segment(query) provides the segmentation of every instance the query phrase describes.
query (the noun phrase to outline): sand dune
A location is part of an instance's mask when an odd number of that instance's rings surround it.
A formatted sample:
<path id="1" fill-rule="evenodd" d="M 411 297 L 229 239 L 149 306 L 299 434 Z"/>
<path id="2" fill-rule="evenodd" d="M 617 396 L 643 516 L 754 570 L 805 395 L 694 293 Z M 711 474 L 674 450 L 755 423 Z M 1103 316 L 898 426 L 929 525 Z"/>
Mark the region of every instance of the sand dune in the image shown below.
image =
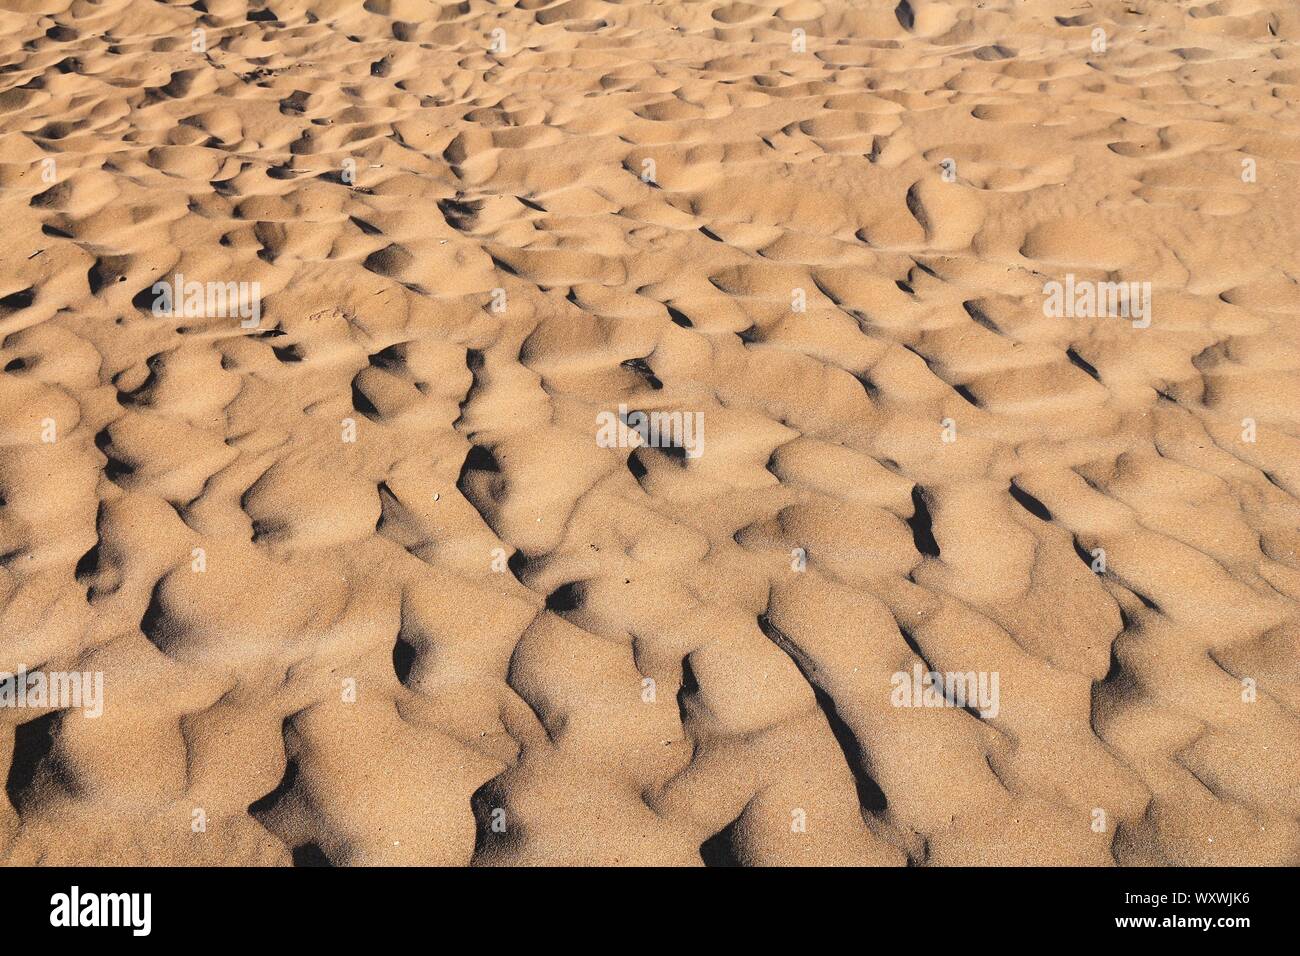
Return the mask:
<path id="1" fill-rule="evenodd" d="M 102 713 L 50 697 L 0 703 L 0 860 L 7 864 L 1297 864 L 1300 850 L 1300 12 L 1280 0 L 788 0 L 461 0 L 0 1 L 0 673 L 102 675 Z"/>

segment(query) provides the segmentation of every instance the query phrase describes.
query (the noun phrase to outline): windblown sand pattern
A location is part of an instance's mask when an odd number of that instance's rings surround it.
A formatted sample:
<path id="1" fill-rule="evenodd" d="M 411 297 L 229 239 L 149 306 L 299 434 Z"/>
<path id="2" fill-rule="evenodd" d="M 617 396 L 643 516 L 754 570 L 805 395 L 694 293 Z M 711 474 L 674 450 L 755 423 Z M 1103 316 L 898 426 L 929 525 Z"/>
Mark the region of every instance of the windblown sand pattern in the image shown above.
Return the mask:
<path id="1" fill-rule="evenodd" d="M 0 859 L 9 864 L 1293 864 L 1300 860 L 1300 52 L 1300 14 L 1290 0 L 796 0 L 775 2 L 316 0 L 0 0 L 0 669 L 103 673 L 103 715 L 55 705 L 0 708 Z M 1150 320 L 1045 315 L 1044 288 L 1069 281 L 1150 283 Z M 895 706 L 893 677 L 916 671 L 997 675 L 997 708 Z M 701 415 L 701 451 L 597 440 L 597 418 L 620 409 Z M 258 283 L 260 316 L 154 313 L 155 282 Z"/>

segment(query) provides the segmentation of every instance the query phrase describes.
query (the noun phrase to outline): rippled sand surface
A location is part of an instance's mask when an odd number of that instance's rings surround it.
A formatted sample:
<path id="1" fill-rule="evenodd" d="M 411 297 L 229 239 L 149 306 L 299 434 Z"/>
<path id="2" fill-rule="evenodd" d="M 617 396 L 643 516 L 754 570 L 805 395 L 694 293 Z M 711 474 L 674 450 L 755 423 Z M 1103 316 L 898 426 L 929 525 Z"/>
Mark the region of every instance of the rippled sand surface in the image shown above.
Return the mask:
<path id="1" fill-rule="evenodd" d="M 0 861 L 9 864 L 1297 864 L 1300 855 L 1300 11 L 1283 0 L 950 0 L 761 2 L 321 0 L 0 0 L 0 670 L 102 676 L 102 714 L 61 701 L 0 707 Z M 1124 283 L 1145 315 L 1049 314 L 1051 284 Z M 207 307 L 158 315 L 158 286 L 245 282 L 257 315 Z M 984 688 L 980 701 L 909 692 L 933 673 Z M 692 426 L 688 441 L 641 440 L 637 412 Z"/>

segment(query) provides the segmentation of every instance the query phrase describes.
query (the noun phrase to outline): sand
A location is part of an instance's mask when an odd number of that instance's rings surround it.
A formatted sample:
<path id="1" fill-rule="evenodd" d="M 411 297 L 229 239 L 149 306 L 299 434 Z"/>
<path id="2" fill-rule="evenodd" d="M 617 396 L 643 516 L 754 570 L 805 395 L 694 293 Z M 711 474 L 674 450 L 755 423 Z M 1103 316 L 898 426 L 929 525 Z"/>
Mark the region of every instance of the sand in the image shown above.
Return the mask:
<path id="1" fill-rule="evenodd" d="M 100 676 L 102 713 L 52 692 L 0 707 L 0 860 L 7 864 L 814 864 L 1296 864 L 1300 859 L 1300 13 L 1285 0 L 795 0 L 777 2 L 316 0 L 0 0 L 0 672 Z M 178 274 L 202 294 L 155 308 Z"/>

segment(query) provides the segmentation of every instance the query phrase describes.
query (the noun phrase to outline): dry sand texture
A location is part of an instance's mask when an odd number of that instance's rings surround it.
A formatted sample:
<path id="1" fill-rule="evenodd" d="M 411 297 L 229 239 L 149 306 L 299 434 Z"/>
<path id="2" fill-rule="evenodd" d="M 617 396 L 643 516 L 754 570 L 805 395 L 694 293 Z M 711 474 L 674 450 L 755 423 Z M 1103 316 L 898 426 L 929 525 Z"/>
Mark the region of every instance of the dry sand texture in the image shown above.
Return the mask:
<path id="1" fill-rule="evenodd" d="M 0 497 L 0 669 L 103 674 L 102 716 L 57 701 L 0 708 L 0 858 L 7 863 L 804 864 L 1283 864 L 1300 860 L 1300 295 L 1299 13 L 1289 0 L 610 2 L 606 0 L 200 0 L 0 0 Z M 1046 315 L 1047 283 L 1150 282 L 1149 327 L 1120 315 Z M 258 283 L 260 314 L 154 314 L 155 283 L 179 273 L 196 282 Z M 915 669 L 996 678 L 997 707 L 897 706 L 895 676 Z M 702 415 L 700 451 L 596 439 L 619 408 Z"/>

